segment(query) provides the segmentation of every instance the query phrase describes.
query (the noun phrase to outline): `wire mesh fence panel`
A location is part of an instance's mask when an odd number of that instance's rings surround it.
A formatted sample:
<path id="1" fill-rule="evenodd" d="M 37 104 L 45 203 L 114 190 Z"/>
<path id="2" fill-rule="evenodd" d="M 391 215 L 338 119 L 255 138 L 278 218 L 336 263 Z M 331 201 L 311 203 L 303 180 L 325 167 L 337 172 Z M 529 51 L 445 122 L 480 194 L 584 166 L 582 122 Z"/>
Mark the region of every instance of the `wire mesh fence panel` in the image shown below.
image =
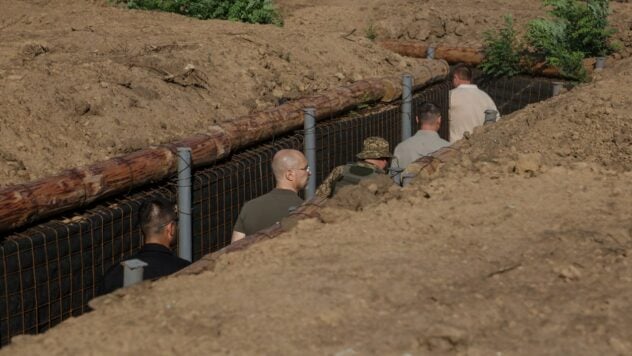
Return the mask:
<path id="1" fill-rule="evenodd" d="M 501 115 L 506 115 L 521 109 L 530 104 L 545 100 L 553 96 L 553 83 L 551 80 L 527 77 L 515 77 L 511 78 L 489 79 L 480 79 L 477 83 L 480 88 L 486 92 L 494 101 Z"/>
<path id="2" fill-rule="evenodd" d="M 143 202 L 157 195 L 175 202 L 177 185 L 174 179 L 117 199 L 111 199 L 94 208 L 79 212 L 65 220 L 56 220 L 41 224 L 5 238 L 0 245 L 0 346 L 7 344 L 13 335 L 42 332 L 71 316 L 79 315 L 88 310 L 88 301 L 98 294 L 102 276 L 110 267 L 131 256 L 139 250 L 143 242 L 137 220 L 138 210 Z M 192 210 L 193 259 L 197 260 L 205 254 L 221 249 L 230 243 L 232 230 L 240 210 L 245 202 L 269 192 L 275 185 L 271 164 L 274 153 L 283 148 L 303 149 L 303 135 L 299 132 L 233 155 L 230 160 L 196 172 L 193 177 Z M 350 114 L 343 118 L 318 124 L 316 129 L 317 143 L 317 183 L 321 182 L 334 167 L 357 160 L 355 155 L 361 151 L 363 140 L 370 136 L 380 136 L 389 141 L 392 150 L 401 140 L 401 103 L 395 103 L 377 110 Z M 438 105 L 447 119 L 449 85 L 440 82 L 414 95 L 413 107 L 424 101 L 431 101 Z"/>

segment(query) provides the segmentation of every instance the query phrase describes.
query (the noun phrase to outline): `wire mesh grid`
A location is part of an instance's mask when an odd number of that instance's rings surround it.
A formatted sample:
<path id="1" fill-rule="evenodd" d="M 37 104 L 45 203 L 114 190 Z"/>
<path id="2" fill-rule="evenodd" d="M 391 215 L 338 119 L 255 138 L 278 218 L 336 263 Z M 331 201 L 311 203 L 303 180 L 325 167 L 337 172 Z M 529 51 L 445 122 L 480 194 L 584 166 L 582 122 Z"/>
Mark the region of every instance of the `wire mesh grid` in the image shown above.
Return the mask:
<path id="1" fill-rule="evenodd" d="M 0 247 L 0 346 L 7 344 L 13 335 L 42 332 L 71 316 L 77 316 L 89 310 L 88 301 L 96 295 L 102 274 L 112 265 L 134 254 L 142 244 L 142 236 L 137 225 L 137 212 L 142 202 L 153 196 L 160 196 L 175 201 L 178 182 L 174 179 L 155 187 L 123 197 L 105 202 L 100 206 L 64 220 L 50 221 L 5 238 Z M 268 192 L 275 186 L 270 163 L 275 152 L 283 148 L 303 149 L 303 137 L 300 131 L 233 155 L 230 160 L 196 172 L 193 177 L 192 208 L 193 260 L 197 260 L 206 254 L 220 249 L 229 244 L 233 227 L 241 207 L 245 202 Z M 317 185 L 321 182 L 334 167 L 353 161 L 362 147 L 362 141 L 368 136 L 380 136 L 389 141 L 392 150 L 401 140 L 401 112 L 399 102 L 382 108 L 361 113 L 350 113 L 345 117 L 318 124 L 316 128 L 317 144 Z M 447 139 L 448 129 L 449 83 L 442 82 L 423 89 L 413 96 L 411 126 L 421 103 L 429 101 L 440 107 L 444 119 L 439 135 Z"/>
<path id="2" fill-rule="evenodd" d="M 480 78 L 476 80 L 478 87 L 488 93 L 494 101 L 501 115 L 506 115 L 521 109 L 530 104 L 542 101 L 553 96 L 553 80 L 549 79 L 518 76 L 519 77 L 491 79 Z"/>

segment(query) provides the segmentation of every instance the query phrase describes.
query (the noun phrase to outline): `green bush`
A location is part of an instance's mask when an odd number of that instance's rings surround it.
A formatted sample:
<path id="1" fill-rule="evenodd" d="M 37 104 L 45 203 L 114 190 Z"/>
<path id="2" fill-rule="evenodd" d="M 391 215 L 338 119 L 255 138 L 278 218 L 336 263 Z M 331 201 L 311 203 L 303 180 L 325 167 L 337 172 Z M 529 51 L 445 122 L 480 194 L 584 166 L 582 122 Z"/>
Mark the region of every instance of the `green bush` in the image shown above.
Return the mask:
<path id="1" fill-rule="evenodd" d="M 571 51 L 577 51 L 582 52 L 587 56 L 604 56 L 612 53 L 614 49 L 609 40 L 611 36 L 616 31 L 608 26 L 609 4 L 609 0 L 587 0 L 583 1 L 571 0 L 544 0 L 544 4 L 552 7 L 550 14 L 566 25 L 566 40 Z"/>
<path id="2" fill-rule="evenodd" d="M 281 26 L 283 23 L 279 14 L 270 0 L 118 0 L 117 3 L 125 3 L 128 8 L 135 9 L 157 10 L 176 13 L 201 19 L 224 19 L 251 23 L 274 24 Z"/>
<path id="3" fill-rule="evenodd" d="M 373 24 L 369 24 L 369 25 L 365 31 L 365 34 L 366 38 L 372 41 L 374 41 L 377 37 L 377 32 Z"/>
<path id="4" fill-rule="evenodd" d="M 522 45 L 516 38 L 516 33 L 513 28 L 513 22 L 510 17 L 506 18 L 505 28 L 499 30 L 497 34 L 489 32 L 485 34 L 485 61 L 481 64 L 481 68 L 486 74 L 494 76 L 511 76 L 527 70 L 534 64 L 544 62 L 549 65 L 557 67 L 564 76 L 577 80 L 585 80 L 587 75 L 582 63 L 583 58 L 595 56 L 604 56 L 614 52 L 616 46 L 610 42 L 610 38 L 615 31 L 608 26 L 607 18 L 609 13 L 608 0 L 543 0 L 543 4 L 550 7 L 549 13 L 552 17 L 548 19 L 534 19 L 528 23 L 524 42 L 526 46 Z"/>
<path id="5" fill-rule="evenodd" d="M 582 81 L 586 79 L 586 72 L 582 64 L 585 53 L 578 51 L 572 49 L 568 39 L 568 28 L 566 22 L 537 19 L 529 22 L 526 38 L 533 51 L 532 56 L 539 59 L 544 59 L 545 63 L 557 67 L 562 75 L 577 80 Z"/>
<path id="6" fill-rule="evenodd" d="M 505 27 L 496 32 L 486 31 L 484 34 L 484 49 L 485 57 L 479 68 L 487 75 L 492 77 L 513 76 L 519 74 L 524 71 L 521 65 L 521 54 L 525 51 L 523 46 L 519 41 L 513 25 L 513 20 L 512 16 L 505 16 Z"/>

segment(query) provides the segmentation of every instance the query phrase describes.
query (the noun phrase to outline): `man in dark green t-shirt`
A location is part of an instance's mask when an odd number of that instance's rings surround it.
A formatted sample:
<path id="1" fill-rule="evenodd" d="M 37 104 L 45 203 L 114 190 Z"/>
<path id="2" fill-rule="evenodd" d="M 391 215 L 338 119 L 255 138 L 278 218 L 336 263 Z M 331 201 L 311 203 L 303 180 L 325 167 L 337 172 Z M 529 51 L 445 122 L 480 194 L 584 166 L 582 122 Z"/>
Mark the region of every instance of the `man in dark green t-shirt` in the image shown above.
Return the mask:
<path id="1" fill-rule="evenodd" d="M 277 223 L 284 217 L 288 216 L 290 212 L 300 206 L 303 202 L 297 193 L 306 186 L 308 179 L 311 174 L 305 156 L 299 151 L 291 149 L 285 149 L 277 152 L 272 161 L 272 168 L 276 183 L 276 188 L 264 195 L 247 202 L 242 208 L 235 224 L 232 236 L 232 243 Z"/>

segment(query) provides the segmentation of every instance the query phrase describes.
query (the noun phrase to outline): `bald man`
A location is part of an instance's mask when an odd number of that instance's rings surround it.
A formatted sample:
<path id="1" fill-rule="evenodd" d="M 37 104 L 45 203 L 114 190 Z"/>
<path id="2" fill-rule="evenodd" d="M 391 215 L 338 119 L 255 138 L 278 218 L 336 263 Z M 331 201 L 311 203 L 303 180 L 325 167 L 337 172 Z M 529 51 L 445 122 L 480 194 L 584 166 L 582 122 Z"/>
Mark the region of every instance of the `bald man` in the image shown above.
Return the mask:
<path id="1" fill-rule="evenodd" d="M 299 150 L 285 149 L 277 152 L 274 156 L 272 162 L 272 168 L 276 183 L 276 188 L 264 195 L 247 202 L 242 208 L 234 228 L 232 236 L 232 243 L 247 236 L 274 225 L 303 203 L 297 192 L 305 187 L 311 174 L 306 158 Z"/>

